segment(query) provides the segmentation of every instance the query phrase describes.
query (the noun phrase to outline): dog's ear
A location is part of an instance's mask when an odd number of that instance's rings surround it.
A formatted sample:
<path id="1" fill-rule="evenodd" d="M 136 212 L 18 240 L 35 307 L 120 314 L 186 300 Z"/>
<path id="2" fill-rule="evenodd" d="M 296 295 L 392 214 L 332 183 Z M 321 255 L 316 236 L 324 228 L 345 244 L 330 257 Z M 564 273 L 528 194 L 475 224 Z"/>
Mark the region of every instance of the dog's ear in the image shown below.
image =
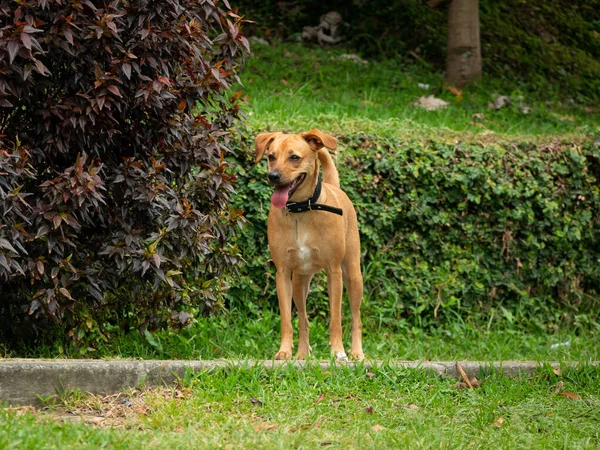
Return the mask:
<path id="1" fill-rule="evenodd" d="M 302 138 L 306 141 L 313 150 L 317 151 L 324 147 L 334 150 L 337 148 L 337 139 L 334 137 L 326 134 L 322 132 L 317 129 L 314 129 L 302 134 Z"/>
<path id="2" fill-rule="evenodd" d="M 258 163 L 262 158 L 266 150 L 275 137 L 276 133 L 261 133 L 256 136 L 255 141 L 255 146 L 256 154 L 255 163 Z"/>

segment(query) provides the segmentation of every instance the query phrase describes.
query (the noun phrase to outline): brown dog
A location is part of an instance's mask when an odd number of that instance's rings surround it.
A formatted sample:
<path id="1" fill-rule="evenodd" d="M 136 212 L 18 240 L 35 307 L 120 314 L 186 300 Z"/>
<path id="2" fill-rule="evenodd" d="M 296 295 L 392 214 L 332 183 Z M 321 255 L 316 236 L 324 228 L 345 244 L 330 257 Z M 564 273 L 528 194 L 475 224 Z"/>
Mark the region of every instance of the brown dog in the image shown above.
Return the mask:
<path id="1" fill-rule="evenodd" d="M 338 359 L 346 358 L 342 338 L 341 318 L 342 314 L 342 279 L 345 283 L 348 291 L 352 316 L 352 343 L 350 355 L 359 360 L 364 358 L 362 347 L 362 326 L 360 314 L 363 292 L 363 283 L 360 265 L 360 244 L 356 213 L 350 200 L 340 188 L 337 169 L 326 147 L 333 150 L 338 145 L 335 138 L 314 129 L 303 134 L 261 133 L 255 138 L 257 164 L 267 153 L 269 171 L 268 178 L 275 188 L 268 218 L 268 242 L 271 255 L 276 267 L 276 285 L 281 317 L 281 346 L 274 359 L 290 359 L 292 355 L 293 337 L 291 318 L 292 298 L 299 314 L 299 343 L 296 355 L 297 359 L 305 359 L 311 352 L 309 341 L 309 324 L 306 312 L 306 301 L 310 282 L 314 274 L 325 269 L 328 277 L 328 290 L 331 320 L 330 327 L 330 343 L 332 354 Z M 319 174 L 319 161 L 323 168 L 323 183 Z"/>

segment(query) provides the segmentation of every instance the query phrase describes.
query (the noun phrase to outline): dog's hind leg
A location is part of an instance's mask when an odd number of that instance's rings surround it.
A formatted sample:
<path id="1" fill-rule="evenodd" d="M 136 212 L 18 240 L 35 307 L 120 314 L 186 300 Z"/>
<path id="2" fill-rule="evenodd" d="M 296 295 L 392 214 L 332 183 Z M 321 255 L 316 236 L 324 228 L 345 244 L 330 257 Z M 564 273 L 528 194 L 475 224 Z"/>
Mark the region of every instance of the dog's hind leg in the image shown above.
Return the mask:
<path id="1" fill-rule="evenodd" d="M 309 342 L 309 323 L 306 311 L 306 301 L 310 284 L 312 277 L 312 275 L 293 273 L 292 278 L 293 301 L 298 312 L 299 320 L 299 339 L 298 350 L 296 354 L 296 359 L 303 360 L 311 354 L 311 348 Z"/>
<path id="2" fill-rule="evenodd" d="M 361 313 L 360 311 L 363 298 L 363 280 L 360 268 L 360 249 L 358 241 L 354 240 L 357 244 L 348 249 L 348 252 L 342 264 L 344 282 L 348 293 L 351 313 L 352 317 L 351 334 L 352 343 L 351 345 L 350 356 L 358 360 L 364 359 L 364 355 L 362 347 L 362 330 Z"/>
<path id="3" fill-rule="evenodd" d="M 327 269 L 328 289 L 330 312 L 330 343 L 332 355 L 337 359 L 345 359 L 347 356 L 344 350 L 342 335 L 342 291 L 343 287 L 342 282 L 342 271 L 338 268 Z"/>

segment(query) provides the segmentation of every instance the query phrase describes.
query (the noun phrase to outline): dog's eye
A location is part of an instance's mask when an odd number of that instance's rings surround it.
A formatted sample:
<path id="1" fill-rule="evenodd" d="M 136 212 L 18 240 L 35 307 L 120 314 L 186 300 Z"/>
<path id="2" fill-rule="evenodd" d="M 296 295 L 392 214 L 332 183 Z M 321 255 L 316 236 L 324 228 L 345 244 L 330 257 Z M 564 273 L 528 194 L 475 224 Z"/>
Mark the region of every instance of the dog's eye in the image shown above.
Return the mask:
<path id="1" fill-rule="evenodd" d="M 299 161 L 301 158 L 300 157 L 296 155 L 291 155 L 289 159 L 292 161 Z"/>
<path id="2" fill-rule="evenodd" d="M 268 161 L 272 162 L 275 161 L 276 157 L 274 156 L 276 155 L 270 154 L 268 156 Z"/>

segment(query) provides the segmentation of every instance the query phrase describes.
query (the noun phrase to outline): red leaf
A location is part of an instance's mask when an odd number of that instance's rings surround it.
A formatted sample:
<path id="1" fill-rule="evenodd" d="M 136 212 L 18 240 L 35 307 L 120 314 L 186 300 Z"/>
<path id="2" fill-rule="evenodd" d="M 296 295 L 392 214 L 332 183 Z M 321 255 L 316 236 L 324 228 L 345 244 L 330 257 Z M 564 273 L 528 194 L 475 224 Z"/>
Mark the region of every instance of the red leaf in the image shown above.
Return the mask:
<path id="1" fill-rule="evenodd" d="M 113 85 L 111 85 L 107 87 L 108 90 L 115 95 L 122 98 L 122 96 L 117 86 Z"/>
<path id="2" fill-rule="evenodd" d="M 169 86 L 171 86 L 171 83 L 169 79 L 163 76 L 159 76 L 158 79 L 162 84 Z"/>
<path id="3" fill-rule="evenodd" d="M 11 65 L 13 61 L 20 48 L 20 47 L 19 43 L 15 40 L 13 40 L 9 42 L 7 46 L 9 54 L 9 62 Z"/>
<path id="4" fill-rule="evenodd" d="M 132 66 L 128 63 L 124 63 L 122 66 L 122 69 L 127 78 L 130 79 L 131 77 Z"/>
<path id="5" fill-rule="evenodd" d="M 65 28 L 64 33 L 64 35 L 67 41 L 72 45 L 74 45 L 73 37 L 73 33 L 72 32 L 69 28 Z"/>
<path id="6" fill-rule="evenodd" d="M 53 218 L 53 223 L 55 228 L 58 228 L 60 225 L 62 219 L 61 219 L 60 215 L 56 214 Z"/>
<path id="7" fill-rule="evenodd" d="M 24 33 L 22 33 L 20 37 L 23 44 L 26 49 L 31 50 L 32 46 L 32 43 L 31 38 L 28 34 Z"/>
<path id="8" fill-rule="evenodd" d="M 187 101 L 185 99 L 181 101 L 178 106 L 179 111 L 184 111 L 187 105 Z"/>
<path id="9" fill-rule="evenodd" d="M 48 69 L 46 67 L 41 61 L 36 59 L 35 62 L 36 67 L 41 75 L 45 75 L 50 73 Z"/>
<path id="10" fill-rule="evenodd" d="M 579 400 L 581 399 L 580 396 L 574 393 L 570 392 L 561 392 L 560 395 L 568 398 L 572 400 Z"/>

